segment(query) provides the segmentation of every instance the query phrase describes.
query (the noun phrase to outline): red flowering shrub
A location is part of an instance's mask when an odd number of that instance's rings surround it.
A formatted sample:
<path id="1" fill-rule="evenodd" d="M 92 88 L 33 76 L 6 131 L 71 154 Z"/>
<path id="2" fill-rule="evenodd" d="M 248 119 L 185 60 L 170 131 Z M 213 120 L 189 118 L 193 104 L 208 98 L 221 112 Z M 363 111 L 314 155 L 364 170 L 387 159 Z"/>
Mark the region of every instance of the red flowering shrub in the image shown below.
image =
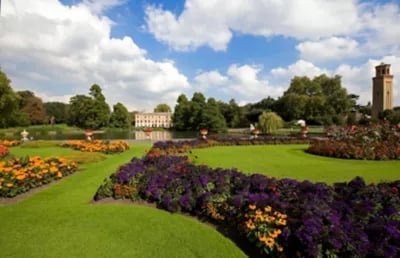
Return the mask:
<path id="1" fill-rule="evenodd" d="M 0 158 L 2 158 L 9 154 L 8 148 L 3 145 L 0 144 Z"/>
<path id="2" fill-rule="evenodd" d="M 321 140 L 314 140 L 311 144 L 307 151 L 314 154 L 338 158 L 353 159 L 384 160 L 391 160 L 400 159 L 400 127 L 391 125 L 388 123 L 384 123 L 368 126 L 355 126 L 332 129 L 327 131 L 329 138 Z"/>

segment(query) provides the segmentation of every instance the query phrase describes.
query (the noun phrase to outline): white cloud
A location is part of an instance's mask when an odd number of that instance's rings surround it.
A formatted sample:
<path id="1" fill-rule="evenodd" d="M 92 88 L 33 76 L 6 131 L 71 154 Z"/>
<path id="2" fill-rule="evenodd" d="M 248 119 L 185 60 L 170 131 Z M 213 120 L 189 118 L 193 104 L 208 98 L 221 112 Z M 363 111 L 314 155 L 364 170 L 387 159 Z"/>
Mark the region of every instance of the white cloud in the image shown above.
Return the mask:
<path id="1" fill-rule="evenodd" d="M 206 95 L 216 95 L 207 93 L 222 93 L 225 101 L 233 98 L 239 101 L 239 103 L 246 103 L 258 101 L 263 98 L 270 96 L 275 98 L 283 94 L 284 88 L 277 86 L 273 86 L 269 84 L 268 80 L 262 78 L 260 75 L 262 69 L 260 66 L 252 65 L 243 65 L 231 64 L 224 75 L 216 71 L 204 72 L 196 76 L 194 80 L 194 91 L 201 91 L 206 89 Z"/>
<path id="2" fill-rule="evenodd" d="M 357 66 L 341 65 L 336 68 L 334 73 L 342 76 L 342 85 L 347 88 L 349 93 L 360 95 L 359 103 L 365 104 L 370 101 L 372 103 L 372 79 L 375 75 L 375 67 L 381 63 L 391 64 L 391 74 L 394 75 L 394 106 L 400 106 L 400 87 L 399 83 L 400 73 L 400 58 L 393 56 L 386 56 L 381 59 L 377 60 L 371 59 L 365 63 L 361 65 Z"/>
<path id="3" fill-rule="evenodd" d="M 350 57 L 354 57 L 360 54 L 358 48 L 359 44 L 355 39 L 345 38 L 331 37 L 326 39 L 313 41 L 306 41 L 301 43 L 296 46 L 296 49 L 300 51 L 301 57 L 306 60 L 314 61 L 324 61 L 345 59 Z"/>
<path id="4" fill-rule="evenodd" d="M 127 0 L 83 0 L 83 4 L 89 8 L 92 12 L 98 14 L 102 13 L 107 10 L 119 5 L 122 5 Z"/>
<path id="5" fill-rule="evenodd" d="M 400 57 L 392 56 L 386 56 L 380 59 L 370 59 L 366 62 L 360 65 L 351 66 L 346 64 L 342 64 L 331 70 L 321 68 L 313 64 L 313 63 L 302 60 L 297 61 L 296 63 L 292 64 L 285 68 L 280 67 L 272 69 L 269 73 L 268 76 L 273 85 L 284 85 L 285 90 L 289 87 L 291 79 L 295 76 L 307 76 L 311 78 L 323 74 L 330 76 L 339 75 L 342 77 L 342 86 L 347 89 L 348 93 L 352 93 L 360 96 L 359 103 L 363 104 L 367 104 L 368 101 L 372 101 L 372 79 L 375 75 L 375 67 L 381 63 L 391 64 L 391 72 L 394 76 L 394 106 L 400 106 L 400 82 L 398 78 L 400 78 Z"/>
<path id="6" fill-rule="evenodd" d="M 203 91 L 207 90 L 208 87 L 213 86 L 219 87 L 222 86 L 227 86 L 229 81 L 227 77 L 214 70 L 215 71 L 204 72 L 197 75 L 193 80 L 197 91 Z"/>
<path id="7" fill-rule="evenodd" d="M 228 3 L 221 1 L 186 0 L 184 10 L 179 16 L 159 6 L 150 6 L 146 8 L 147 22 L 147 28 L 158 40 L 166 43 L 176 50 L 193 50 L 200 46 L 207 45 L 217 51 L 226 49 L 228 44 L 232 37 L 232 30 L 241 33 L 268 37 L 274 35 L 282 35 L 300 39 L 309 38 L 329 37 L 335 35 L 346 35 L 359 31 L 361 24 L 358 18 L 358 9 L 356 0 L 339 0 L 335 1 L 315 0 L 305 0 L 301 1 L 293 0 L 236 0 Z"/>
<path id="8" fill-rule="evenodd" d="M 146 58 L 146 51 L 138 46 L 130 37 L 118 38 L 111 38 L 110 33 L 113 22 L 108 18 L 98 13 L 121 3 L 123 1 L 85 1 L 80 4 L 68 7 L 55 0 L 34 1 L 20 0 L 10 0 L 2 3 L 2 17 L 0 21 L 0 61 L 4 70 L 13 81 L 13 88 L 17 90 L 28 89 L 35 92 L 45 100 L 62 99 L 64 95 L 87 94 L 92 83 L 98 83 L 102 88 L 107 100 L 110 104 L 121 102 L 130 109 L 151 110 L 161 101 L 173 104 L 181 91 L 190 88 L 187 78 L 181 74 L 172 61 L 167 60 L 159 62 Z"/>
<path id="9" fill-rule="evenodd" d="M 286 68 L 279 67 L 271 70 L 271 75 L 279 79 L 286 78 L 292 78 L 295 76 L 307 76 L 311 78 L 317 76 L 321 74 L 325 74 L 330 75 L 330 72 L 327 70 L 316 66 L 312 63 L 307 61 L 301 60 L 299 60 L 295 63 L 290 65 Z"/>

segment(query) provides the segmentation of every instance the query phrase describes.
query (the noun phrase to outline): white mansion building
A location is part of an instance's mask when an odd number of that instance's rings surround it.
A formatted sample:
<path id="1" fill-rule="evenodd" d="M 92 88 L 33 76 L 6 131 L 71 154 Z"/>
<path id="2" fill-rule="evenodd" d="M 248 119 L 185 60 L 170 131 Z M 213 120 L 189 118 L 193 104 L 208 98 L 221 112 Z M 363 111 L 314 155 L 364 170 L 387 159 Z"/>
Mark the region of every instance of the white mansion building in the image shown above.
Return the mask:
<path id="1" fill-rule="evenodd" d="M 168 112 L 159 112 L 157 113 L 137 113 L 135 116 L 135 127 L 153 127 L 168 128 L 172 127 L 172 114 Z"/>

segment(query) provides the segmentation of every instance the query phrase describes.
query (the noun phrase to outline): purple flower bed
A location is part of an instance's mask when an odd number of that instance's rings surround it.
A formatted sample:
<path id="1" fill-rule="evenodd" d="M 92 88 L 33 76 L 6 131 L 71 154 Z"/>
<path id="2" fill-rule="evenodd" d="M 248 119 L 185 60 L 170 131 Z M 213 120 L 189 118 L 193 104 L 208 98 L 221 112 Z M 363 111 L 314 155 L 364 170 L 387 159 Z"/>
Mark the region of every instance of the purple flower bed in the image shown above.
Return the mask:
<path id="1" fill-rule="evenodd" d="M 339 158 L 354 159 L 383 160 L 393 160 L 400 159 L 400 125 L 391 125 L 388 123 L 382 123 L 380 124 L 365 126 L 356 126 L 335 128 L 328 131 L 330 138 L 326 140 L 313 140 L 307 151 L 311 153 L 319 155 Z"/>
<path id="2" fill-rule="evenodd" d="M 258 174 L 246 175 L 234 169 L 213 169 L 207 166 L 198 166 L 190 163 L 185 156 L 162 155 L 166 152 L 179 150 L 199 145 L 193 141 L 188 143 L 180 142 L 174 148 L 171 143 L 156 143 L 153 148 L 157 151 L 151 151 L 142 159 L 133 158 L 129 163 L 122 166 L 100 186 L 95 196 L 95 201 L 106 197 L 138 199 L 156 203 L 158 207 L 173 212 L 185 212 L 227 228 L 236 230 L 246 239 L 253 242 L 265 255 L 288 257 L 336 257 L 384 257 L 400 257 L 400 197 L 399 193 L 400 181 L 366 185 L 360 177 L 346 183 L 337 183 L 332 186 L 322 183 L 301 182 L 289 179 L 277 179 Z"/>

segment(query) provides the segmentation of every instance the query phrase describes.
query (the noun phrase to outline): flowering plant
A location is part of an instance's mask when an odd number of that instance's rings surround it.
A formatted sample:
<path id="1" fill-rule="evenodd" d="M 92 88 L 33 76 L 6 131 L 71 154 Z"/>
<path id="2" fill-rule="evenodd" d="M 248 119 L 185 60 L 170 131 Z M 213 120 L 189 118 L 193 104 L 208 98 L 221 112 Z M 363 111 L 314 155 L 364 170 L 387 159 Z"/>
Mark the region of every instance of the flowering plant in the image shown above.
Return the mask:
<path id="1" fill-rule="evenodd" d="M 0 145 L 3 145 L 7 147 L 13 147 L 19 145 L 21 142 L 18 140 L 0 140 Z"/>
<path id="2" fill-rule="evenodd" d="M 244 216 L 246 220 L 244 221 L 243 226 L 243 230 L 247 237 L 251 242 L 255 242 L 257 247 L 259 248 L 265 253 L 271 256 L 283 252 L 283 246 L 277 242 L 279 242 L 279 237 L 282 233 L 283 227 L 286 226 L 286 221 L 287 215 L 281 213 L 277 211 L 272 210 L 271 206 L 266 206 L 262 209 L 258 208 L 253 204 L 249 204 L 247 213 Z"/>
<path id="3" fill-rule="evenodd" d="M 71 140 L 60 144 L 61 147 L 67 147 L 86 152 L 102 152 L 106 154 L 110 154 L 124 152 L 124 151 L 129 149 L 129 145 L 126 142 L 122 141 L 107 142 L 98 140 L 90 141 Z"/>
<path id="4" fill-rule="evenodd" d="M 0 144 L 0 159 L 6 156 L 7 154 L 8 156 L 9 151 L 7 147 L 3 145 Z"/>
<path id="5" fill-rule="evenodd" d="M 0 162 L 0 197 L 13 197 L 19 194 L 27 191 L 31 189 L 61 178 L 74 172 L 77 170 L 77 164 L 74 162 L 70 162 L 60 157 L 50 157 L 43 159 L 37 156 L 33 157 L 17 158 L 7 161 Z"/>
<path id="6" fill-rule="evenodd" d="M 307 151 L 314 154 L 339 158 L 356 159 L 381 160 L 385 160 L 400 159 L 400 128 L 396 127 L 384 122 L 385 123 L 367 126 L 355 126 L 332 128 L 326 131 L 330 138 L 327 140 L 314 140 Z"/>

